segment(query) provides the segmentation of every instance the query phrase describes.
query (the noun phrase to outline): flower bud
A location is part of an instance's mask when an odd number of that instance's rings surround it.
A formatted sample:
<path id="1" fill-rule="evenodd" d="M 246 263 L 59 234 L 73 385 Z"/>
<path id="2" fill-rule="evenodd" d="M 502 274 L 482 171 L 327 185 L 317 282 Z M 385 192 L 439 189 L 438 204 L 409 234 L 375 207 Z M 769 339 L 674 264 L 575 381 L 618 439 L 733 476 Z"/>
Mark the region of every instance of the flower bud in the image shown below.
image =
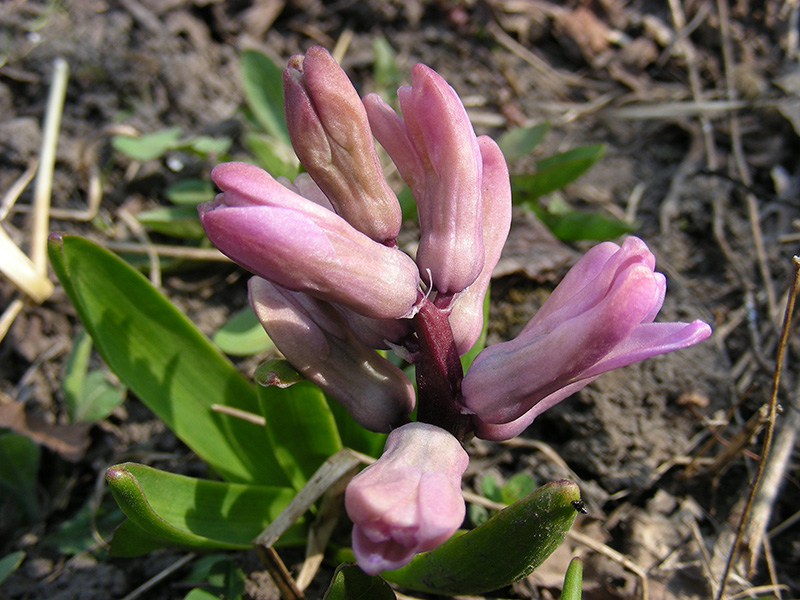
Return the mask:
<path id="1" fill-rule="evenodd" d="M 316 46 L 309 49 L 305 56 L 298 55 L 291 58 L 283 77 L 287 126 L 292 144 L 303 166 L 330 200 L 337 213 L 357 229 L 377 242 L 394 245 L 401 223 L 401 209 L 397 199 L 385 180 L 377 154 L 364 107 L 357 92 L 342 69 L 324 48 Z"/>
<path id="2" fill-rule="evenodd" d="M 304 294 L 284 289 L 262 278 L 254 277 L 249 281 L 249 298 L 252 307 L 270 338 L 285 357 L 300 373 L 342 404 L 359 424 L 370 430 L 384 432 L 408 419 L 408 415 L 414 408 L 415 399 L 413 387 L 407 376 L 390 362 L 358 341 L 341 315 L 333 306 Z"/>
<path id="3" fill-rule="evenodd" d="M 214 201 L 199 206 L 200 218 L 208 237 L 225 254 L 250 271 L 291 290 L 302 291 L 321 299 L 338 303 L 363 315 L 374 318 L 405 318 L 413 315 L 418 298 L 419 275 L 414 261 L 400 250 L 379 244 L 357 230 L 336 214 L 298 195 L 280 184 L 258 167 L 241 163 L 226 163 L 213 169 L 212 178 L 222 191 Z"/>
<path id="4" fill-rule="evenodd" d="M 510 182 L 506 162 L 498 145 L 489 136 L 480 136 L 478 141 L 481 152 L 483 170 L 481 195 L 482 195 L 484 259 L 483 269 L 477 279 L 454 302 L 449 319 L 459 356 L 465 354 L 475 343 L 480 335 L 483 325 L 483 304 L 492 277 L 492 273 L 500 258 L 510 228 L 512 212 L 512 202 Z"/>
<path id="5" fill-rule="evenodd" d="M 574 266 L 531 321 L 516 339 L 489 347 L 479 354 L 463 380 L 462 391 L 464 404 L 486 427 L 477 427 L 492 438 L 521 430 L 543 411 L 583 386 L 602 373 L 663 353 L 690 346 L 708 337 L 711 332 L 709 325 L 699 321 L 691 323 L 652 323 L 663 302 L 666 285 L 664 275 L 654 272 L 655 259 L 641 240 L 630 236 L 621 248 L 611 243 L 600 244 L 591 250 Z M 508 425 L 492 429 L 491 425 Z"/>
<path id="6" fill-rule="evenodd" d="M 423 277 L 430 271 L 434 288 L 440 293 L 453 295 L 461 292 L 474 282 L 482 268 L 484 257 L 482 226 L 481 192 L 482 162 L 476 136 L 463 105 L 455 91 L 434 71 L 422 64 L 416 64 L 412 72 L 412 86 L 400 88 L 398 92 L 404 123 L 377 96 L 369 95 L 364 101 L 374 134 L 398 167 L 399 172 L 411 189 L 417 203 L 421 234 L 417 260 Z"/>
<path id="7" fill-rule="evenodd" d="M 353 550 L 359 565 L 366 573 L 373 575 L 405 565 L 418 553 L 432 550 L 453 535 L 465 517 L 465 505 L 461 490 L 461 478 L 468 464 L 468 456 L 456 438 L 444 430 L 429 424 L 414 422 L 401 427 L 389 433 L 383 454 L 378 461 L 364 470 L 351 481 L 346 489 L 345 504 L 348 515 L 353 522 Z"/>

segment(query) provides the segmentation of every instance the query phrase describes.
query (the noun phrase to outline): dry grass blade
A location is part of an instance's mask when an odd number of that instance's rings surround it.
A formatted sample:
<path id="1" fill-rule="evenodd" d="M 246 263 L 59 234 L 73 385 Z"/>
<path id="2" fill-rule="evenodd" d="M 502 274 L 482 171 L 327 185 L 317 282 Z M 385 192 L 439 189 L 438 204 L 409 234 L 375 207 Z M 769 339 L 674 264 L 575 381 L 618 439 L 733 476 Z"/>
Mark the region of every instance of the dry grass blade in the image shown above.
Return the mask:
<path id="1" fill-rule="evenodd" d="M 12 185 L 6 192 L 0 202 L 0 222 L 3 221 L 14 206 L 19 197 L 33 178 L 36 172 L 38 164 L 38 159 L 32 159 L 23 173 Z"/>
<path id="2" fill-rule="evenodd" d="M 288 600 L 300 600 L 304 597 L 300 586 L 293 578 L 272 546 L 287 529 L 321 497 L 330 490 L 346 484 L 361 464 L 365 462 L 370 463 L 372 459 L 347 448 L 343 448 L 324 462 L 276 519 L 253 541 L 255 551 L 281 590 L 282 597 Z M 329 533 L 323 529 L 318 532 L 320 543 Z M 316 549 L 310 540 L 308 549 L 311 556 Z M 312 559 L 309 569 L 314 567 Z"/>
<path id="3" fill-rule="evenodd" d="M 202 248 L 183 246 L 178 246 L 159 244 L 142 244 L 131 242 L 114 242 L 108 241 L 104 245 L 107 249 L 119 253 L 149 254 L 154 251 L 159 256 L 179 258 L 190 260 L 222 262 L 231 262 L 229 258 L 224 255 L 215 248 Z"/>
<path id="4" fill-rule="evenodd" d="M 723 598 L 727 582 L 752 509 L 757 492 L 762 482 L 772 443 L 777 412 L 777 401 L 782 365 L 786 349 L 792 315 L 800 281 L 800 256 L 793 256 L 794 276 L 786 306 L 781 334 L 777 350 L 776 362 L 774 371 L 764 439 L 762 446 L 761 456 L 746 505 L 741 517 L 739 526 L 725 566 L 717 595 L 716 600 Z"/>
<path id="5" fill-rule="evenodd" d="M 325 493 L 317 517 L 310 530 L 306 548 L 306 558 L 297 576 L 296 582 L 299 589 L 304 591 L 311 583 L 323 561 L 325 549 L 341 514 L 342 500 L 347 484 L 351 477 L 347 476 L 342 478 Z"/>
<path id="6" fill-rule="evenodd" d="M 49 214 L 57 144 L 66 91 L 68 75 L 68 66 L 65 60 L 58 58 L 54 61 L 53 75 L 44 122 L 42 143 L 39 161 L 39 166 L 35 181 L 30 254 L 32 261 L 41 275 L 46 276 L 47 266 L 47 241 L 49 233 Z"/>
<path id="7" fill-rule="evenodd" d="M 2 226 L 0 226 L 0 254 L 3 258 L 0 262 L 0 270 L 22 291 L 38 303 L 45 301 L 51 295 L 54 286 L 47 277 L 46 273 L 42 274 L 37 265 L 16 245 Z"/>

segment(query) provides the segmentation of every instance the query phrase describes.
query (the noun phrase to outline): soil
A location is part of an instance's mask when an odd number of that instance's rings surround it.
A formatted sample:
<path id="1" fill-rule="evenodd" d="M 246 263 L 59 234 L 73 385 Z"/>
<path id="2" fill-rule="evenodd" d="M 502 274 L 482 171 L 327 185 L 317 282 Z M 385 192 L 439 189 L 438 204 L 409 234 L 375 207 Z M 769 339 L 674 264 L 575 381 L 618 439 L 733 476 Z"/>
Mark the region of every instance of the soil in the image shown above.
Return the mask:
<path id="1" fill-rule="evenodd" d="M 549 121 L 552 127 L 533 159 L 588 143 L 605 143 L 606 157 L 557 197 L 573 208 L 626 219 L 653 250 L 670 284 L 661 320 L 704 319 L 716 329 L 710 341 L 610 373 L 540 417 L 520 438 L 504 444 L 475 441 L 466 486 L 477 491 L 487 472 L 503 479 L 524 471 L 540 482 L 568 476 L 579 481 L 589 515 L 580 518 L 575 529 L 625 557 L 569 539 L 541 569 L 501 594 L 506 598 L 556 598 L 569 557 L 585 557 L 585 598 L 641 598 L 644 572 L 650 598 L 709 598 L 715 595 L 762 446 L 763 432 L 738 447 L 732 445 L 769 398 L 783 309 L 797 247 L 799 98 L 797 4 L 778 0 L 654 1 L 373 0 L 228 2 L 211 0 L 100 0 L 55 2 L 7 0 L 0 8 L 0 188 L 8 191 L 39 153 L 41 126 L 54 59 L 62 56 L 71 67 L 53 182 L 53 208 L 81 210 L 85 204 L 93 165 L 101 172 L 103 196 L 98 215 L 89 223 L 52 216 L 51 229 L 83 234 L 99 242 L 136 241 L 125 216 L 165 203 L 164 188 L 188 176 L 206 178 L 215 160 L 182 153 L 138 163 L 111 149 L 109 136 L 124 124 L 146 134 L 179 125 L 187 135 L 222 134 L 234 137 L 233 156 L 247 161 L 238 59 L 244 49 L 259 49 L 280 63 L 314 44 L 344 49 L 342 64 L 363 94 L 378 88 L 372 69 L 374 40 L 382 36 L 395 49 L 404 84 L 414 63 L 423 62 L 440 72 L 463 97 L 479 134 L 498 135 L 509 128 Z M 107 466 L 130 459 L 177 472 L 203 476 L 205 467 L 133 396 L 109 417 L 80 433 L 89 444 L 70 463 L 62 452 L 44 446 L 38 482 L 39 517 L 22 524 L 13 505 L 0 506 L 0 556 L 23 549 L 27 558 L 0 588 L 0 599 L 183 598 L 192 559 L 144 593 L 130 593 L 186 554 L 164 550 L 136 559 L 109 559 L 99 542 L 71 554 L 50 538 L 92 498 L 96 506 L 111 506 L 101 475 Z M 0 406 L 23 403 L 26 412 L 54 425 L 66 423 L 61 378 L 80 322 L 60 288 L 43 304 L 26 303 L 0 345 Z M 515 336 L 589 242 L 557 242 L 529 213 L 519 210 L 492 289 L 490 344 Z M 800 525 L 796 521 L 800 474 L 796 442 L 782 471 L 780 490 L 770 512 L 765 544 L 749 573 L 738 559 L 728 587 L 729 594 L 767 585 L 791 598 L 800 595 Z M 246 302 L 245 272 L 203 263 L 162 276 L 163 291 L 209 335 Z M 797 327 L 791 326 L 777 429 L 797 407 Z M 278 598 L 252 552 L 233 555 L 247 577 L 250 598 Z M 23 249 L 28 248 L 30 185 L 1 225 Z M 10 280 L 0 278 L 0 297 L 7 306 L 18 295 Z M 307 597 L 320 597 L 332 570 L 325 566 Z M 524 158 L 509 165 L 514 173 L 530 172 L 534 160 Z M 246 373 L 258 362 L 240 361 Z"/>

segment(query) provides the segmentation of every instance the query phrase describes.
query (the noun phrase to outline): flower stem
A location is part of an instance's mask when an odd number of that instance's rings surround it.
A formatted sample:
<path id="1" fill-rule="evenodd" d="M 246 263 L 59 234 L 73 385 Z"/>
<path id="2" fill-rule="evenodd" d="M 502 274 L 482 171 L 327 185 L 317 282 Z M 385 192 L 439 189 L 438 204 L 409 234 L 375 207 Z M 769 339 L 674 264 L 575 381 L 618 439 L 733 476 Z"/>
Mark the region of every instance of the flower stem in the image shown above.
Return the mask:
<path id="1" fill-rule="evenodd" d="M 473 431 L 471 418 L 461 413 L 459 401 L 463 376 L 463 371 L 447 315 L 426 298 L 413 321 L 420 346 L 419 357 L 415 363 L 418 397 L 418 407 L 417 420 L 443 428 L 463 442 Z"/>

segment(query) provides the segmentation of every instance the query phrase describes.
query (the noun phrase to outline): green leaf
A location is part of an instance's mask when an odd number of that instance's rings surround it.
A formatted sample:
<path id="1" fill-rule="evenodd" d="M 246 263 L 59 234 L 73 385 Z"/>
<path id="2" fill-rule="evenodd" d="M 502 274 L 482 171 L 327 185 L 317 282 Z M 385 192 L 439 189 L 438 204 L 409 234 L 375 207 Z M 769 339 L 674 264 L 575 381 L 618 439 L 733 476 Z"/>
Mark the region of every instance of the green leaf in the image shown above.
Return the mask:
<path id="1" fill-rule="evenodd" d="M 288 475 L 296 490 L 300 490 L 319 467 L 342 447 L 336 423 L 322 391 L 310 382 L 303 381 L 282 389 L 275 386 L 258 386 L 258 394 L 262 413 L 266 420 L 266 430 L 278 461 Z"/>
<path id="2" fill-rule="evenodd" d="M 402 79 L 402 75 L 397 66 L 396 53 L 385 37 L 380 36 L 373 39 L 372 49 L 374 58 L 373 63 L 373 74 L 376 87 L 381 91 L 393 91 L 399 84 Z"/>
<path id="3" fill-rule="evenodd" d="M 576 179 L 584 173 L 604 155 L 605 147 L 601 144 L 596 144 L 575 148 L 563 153 L 549 157 L 538 162 L 536 172 L 531 174 L 512 176 L 511 180 L 515 203 L 531 199 L 537 198 L 562 188 Z"/>
<path id="4" fill-rule="evenodd" d="M 267 334 L 250 306 L 246 306 L 235 314 L 221 327 L 213 334 L 212 340 L 217 347 L 228 355 L 237 356 L 248 356 L 262 353 L 274 348 L 274 344 Z"/>
<path id="5" fill-rule="evenodd" d="M 550 122 L 544 122 L 531 127 L 514 129 L 503 134 L 498 140 L 498 144 L 507 160 L 511 161 L 527 155 L 539 145 L 550 128 Z"/>
<path id="6" fill-rule="evenodd" d="M 195 588 L 188 593 L 184 598 L 184 600 L 220 600 L 218 596 L 208 591 L 201 588 Z"/>
<path id="7" fill-rule="evenodd" d="M 94 370 L 87 375 L 80 404 L 75 414 L 76 422 L 93 422 L 104 419 L 110 415 L 113 410 L 124 402 L 126 395 L 126 389 L 109 380 L 109 374 L 101 370 Z"/>
<path id="8" fill-rule="evenodd" d="M 228 554 L 213 554 L 200 557 L 194 564 L 191 572 L 183 581 L 193 583 L 207 582 L 209 588 L 217 594 L 214 598 L 222 597 L 228 600 L 240 599 L 245 587 L 245 575 L 237 565 L 235 560 Z"/>
<path id="9" fill-rule="evenodd" d="M 287 388 L 295 384 L 305 380 L 301 373 L 285 359 L 279 358 L 272 358 L 258 365 L 254 373 L 254 381 L 261 386 L 275 386 L 279 388 Z"/>
<path id="10" fill-rule="evenodd" d="M 506 504 L 510 504 L 517 501 L 533 492 L 537 485 L 531 476 L 525 473 L 518 473 L 513 476 L 503 485 L 501 490 L 502 498 L 502 502 Z"/>
<path id="11" fill-rule="evenodd" d="M 71 354 L 67 364 L 63 384 L 63 391 L 65 403 L 71 423 L 92 422 L 106 418 L 115 408 L 124 402 L 126 393 L 125 388 L 110 381 L 105 371 L 101 370 L 95 370 L 87 373 L 91 354 L 92 342 L 91 338 L 85 331 L 81 331 L 76 340 Z"/>
<path id="12" fill-rule="evenodd" d="M 246 102 L 257 121 L 266 132 L 289 145 L 289 137 L 285 121 L 283 99 L 282 76 L 282 68 L 277 65 L 268 57 L 262 53 L 255 50 L 246 50 L 241 55 L 240 64 L 243 88 Z"/>
<path id="13" fill-rule="evenodd" d="M 185 146 L 197 153 L 204 156 L 209 154 L 218 155 L 226 153 L 232 144 L 232 139 L 225 137 L 215 137 L 202 135 L 198 135 L 191 138 L 184 143 Z"/>
<path id="14" fill-rule="evenodd" d="M 573 483 L 562 479 L 543 486 L 527 497 L 497 513 L 484 524 L 460 536 L 452 538 L 431 552 L 419 554 L 407 565 L 400 569 L 383 573 L 384 579 L 418 591 L 450 595 L 479 595 L 508 585 L 526 576 L 542 563 L 562 543 L 578 512 L 571 503 L 580 500 L 579 488 Z"/>
<path id="15" fill-rule="evenodd" d="M 224 404 L 246 412 L 259 413 L 259 407 L 254 388 L 190 321 L 140 274 L 110 252 L 80 237 L 51 235 L 50 258 L 52 266 L 105 362 L 130 389 L 215 471 L 230 481 L 266 483 L 282 486 L 288 484 L 288 480 L 276 460 L 263 427 L 212 410 L 213 403 Z"/>
<path id="16" fill-rule="evenodd" d="M 39 510 L 39 504 L 36 492 L 36 485 L 41 451 L 39 445 L 24 435 L 13 433 L 0 434 L 0 499 L 8 493 L 15 498 L 19 509 L 25 517 L 26 522 L 32 522 L 38 520 Z"/>
<path id="17" fill-rule="evenodd" d="M 62 391 L 66 408 L 71 422 L 78 422 L 84 386 L 91 356 L 92 339 L 83 329 L 76 338 L 70 355 L 67 361 L 62 386 Z"/>
<path id="18" fill-rule="evenodd" d="M 571 211 L 556 214 L 549 212 L 535 202 L 526 204 L 559 240 L 564 241 L 597 240 L 606 240 L 613 239 L 635 230 L 635 226 L 615 218 L 594 213 Z"/>
<path id="19" fill-rule="evenodd" d="M 9 575 L 15 571 L 19 567 L 26 555 L 26 553 L 22 551 L 17 551 L 4 556 L 0 561 L 0 585 L 7 579 Z"/>
<path id="20" fill-rule="evenodd" d="M 460 357 L 463 371 L 465 374 L 478 354 L 485 348 L 488 331 L 489 315 L 490 304 L 491 286 L 489 286 L 484 298 L 483 309 L 483 323 L 480 335 L 469 351 Z"/>
<path id="21" fill-rule="evenodd" d="M 357 566 L 348 564 L 341 564 L 335 571 L 331 584 L 322 600 L 397 600 L 394 592 L 384 580 L 377 576 L 370 576 L 365 573 Z"/>
<path id="22" fill-rule="evenodd" d="M 481 525 L 488 521 L 489 517 L 489 511 L 483 506 L 476 504 L 468 504 L 468 515 L 471 523 L 475 526 Z"/>
<path id="23" fill-rule="evenodd" d="M 566 572 L 562 591 L 561 600 L 581 600 L 582 594 L 582 561 L 578 556 L 572 559 Z"/>
<path id="24" fill-rule="evenodd" d="M 415 200 L 411 191 L 407 186 L 404 186 L 397 196 L 401 207 L 401 211 L 403 220 L 411 220 L 416 221 L 418 217 L 416 200 Z"/>
<path id="25" fill-rule="evenodd" d="M 148 229 L 166 235 L 179 238 L 198 240 L 206 239 L 205 232 L 200 222 L 196 206 L 163 206 L 141 212 L 137 216 L 137 220 Z"/>
<path id="26" fill-rule="evenodd" d="M 176 205 L 190 205 L 195 206 L 203 202 L 212 201 L 216 195 L 213 187 L 211 183 L 205 180 L 195 179 L 185 179 L 177 182 L 171 185 L 165 190 L 165 194 L 168 200 Z"/>
<path id="27" fill-rule="evenodd" d="M 296 177 L 300 170 L 299 162 L 291 146 L 275 137 L 251 132 L 244 135 L 244 142 L 262 167 L 275 177 L 284 176 L 292 180 Z"/>
<path id="28" fill-rule="evenodd" d="M 153 160 L 161 157 L 168 151 L 178 146 L 182 131 L 180 126 L 138 137 L 119 135 L 112 137 L 112 147 L 135 160 L 144 161 Z"/>
<path id="29" fill-rule="evenodd" d="M 93 500 L 88 501 L 78 512 L 75 516 L 61 524 L 57 529 L 45 537 L 44 542 L 57 550 L 60 555 L 74 555 L 98 548 L 97 534 L 102 538 L 107 538 L 124 521 L 124 514 L 109 497 L 107 502 L 101 503 L 100 507 L 95 507 Z"/>
<path id="30" fill-rule="evenodd" d="M 106 476 L 113 496 L 129 520 L 115 532 L 111 553 L 116 556 L 134 556 L 141 547 L 149 551 L 148 543 L 166 546 L 201 549 L 250 549 L 252 540 L 284 509 L 294 496 L 294 490 L 284 487 L 248 485 L 204 480 L 169 473 L 138 464 L 126 463 L 108 469 Z M 298 525 L 284 535 L 289 544 L 303 539 Z M 124 538 L 129 535 L 133 536 L 131 542 Z"/>
<path id="31" fill-rule="evenodd" d="M 344 446 L 375 458 L 380 457 L 384 448 L 387 434 L 374 432 L 366 429 L 357 423 L 346 409 L 338 402 L 332 398 L 328 398 L 329 407 L 336 421 L 338 431 Z"/>
<path id="32" fill-rule="evenodd" d="M 488 499 L 498 503 L 503 501 L 502 490 L 493 475 L 489 474 L 481 480 L 481 493 Z"/>

